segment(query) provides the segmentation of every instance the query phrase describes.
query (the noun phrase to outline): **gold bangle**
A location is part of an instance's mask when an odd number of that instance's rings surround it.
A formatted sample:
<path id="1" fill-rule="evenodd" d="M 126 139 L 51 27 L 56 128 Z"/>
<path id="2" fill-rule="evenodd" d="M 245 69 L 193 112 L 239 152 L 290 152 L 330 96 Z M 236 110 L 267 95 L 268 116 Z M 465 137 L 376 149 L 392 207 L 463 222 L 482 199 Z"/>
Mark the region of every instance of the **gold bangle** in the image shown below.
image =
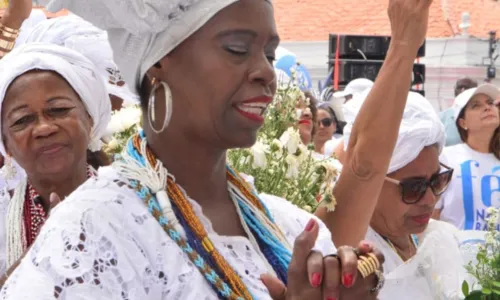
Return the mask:
<path id="1" fill-rule="evenodd" d="M 19 35 L 19 33 L 10 33 L 6 31 L 4 31 L 0 29 L 0 33 L 3 37 L 11 39 L 16 39 Z"/>
<path id="2" fill-rule="evenodd" d="M 18 29 L 14 29 L 6 26 L 2 24 L 0 24 L 0 28 L 2 31 L 6 31 L 6 32 L 14 34 L 17 34 L 21 31 Z"/>
<path id="3" fill-rule="evenodd" d="M 8 41 L 1 39 L 0 40 L 0 48 L 4 48 L 2 49 L 9 51 L 13 49 L 15 44 L 15 42 L 13 41 Z"/>

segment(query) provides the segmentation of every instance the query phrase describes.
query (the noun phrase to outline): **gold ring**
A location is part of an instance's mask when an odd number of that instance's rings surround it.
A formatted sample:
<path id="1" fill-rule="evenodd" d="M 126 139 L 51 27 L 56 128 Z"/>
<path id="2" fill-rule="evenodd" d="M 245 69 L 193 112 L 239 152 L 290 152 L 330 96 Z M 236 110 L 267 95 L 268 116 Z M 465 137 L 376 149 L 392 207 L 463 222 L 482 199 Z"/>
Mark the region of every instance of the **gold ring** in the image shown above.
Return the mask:
<path id="1" fill-rule="evenodd" d="M 376 269 L 379 269 L 380 267 L 380 262 L 376 255 L 373 253 L 369 253 L 368 255 L 375 261 L 376 265 Z"/>
<path id="2" fill-rule="evenodd" d="M 364 278 L 365 278 L 372 274 L 377 270 L 376 266 L 377 264 L 372 257 L 360 256 L 360 261 L 358 261 L 358 269 L 363 277 Z"/>
<path id="3" fill-rule="evenodd" d="M 357 270 L 358 268 L 358 270 L 361 274 L 363 278 L 366 278 L 369 271 L 366 266 L 359 264 Z"/>
<path id="4" fill-rule="evenodd" d="M 368 257 L 365 259 L 365 263 L 370 265 L 372 271 L 374 272 L 378 269 L 377 264 L 377 262 L 372 258 L 374 257 Z"/>

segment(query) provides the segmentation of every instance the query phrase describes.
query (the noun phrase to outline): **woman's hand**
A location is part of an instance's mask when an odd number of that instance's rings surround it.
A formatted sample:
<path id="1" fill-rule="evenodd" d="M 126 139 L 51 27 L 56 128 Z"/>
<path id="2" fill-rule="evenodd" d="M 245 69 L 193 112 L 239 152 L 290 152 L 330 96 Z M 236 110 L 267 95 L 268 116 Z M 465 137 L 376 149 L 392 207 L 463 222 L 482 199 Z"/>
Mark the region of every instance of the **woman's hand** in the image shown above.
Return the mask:
<path id="1" fill-rule="evenodd" d="M 32 9 L 33 5 L 32 0 L 10 0 L 8 7 L 5 12 L 3 17 L 0 22 L 4 25 L 10 28 L 15 29 L 19 29 L 24 21 L 30 16 Z"/>
<path id="2" fill-rule="evenodd" d="M 313 219 L 307 224 L 304 232 L 297 237 L 294 246 L 293 253 L 288 272 L 288 286 L 286 287 L 281 281 L 276 278 L 266 274 L 262 275 L 261 279 L 268 289 L 271 297 L 275 300 L 300 300 L 304 299 L 311 300 L 321 300 L 325 299 L 330 300 L 339 299 L 338 295 L 341 289 L 341 281 L 350 287 L 354 284 L 357 271 L 357 255 L 352 247 L 339 247 L 337 256 L 329 256 L 325 257 L 320 253 L 312 250 L 317 238 L 319 230 L 317 222 Z"/>
<path id="3" fill-rule="evenodd" d="M 432 0 L 390 0 L 389 2 L 388 13 L 391 25 L 391 34 L 393 42 L 400 44 L 407 45 L 416 52 L 423 43 L 426 36 L 428 25 L 429 10 Z"/>
<path id="4" fill-rule="evenodd" d="M 377 299 L 378 292 L 371 292 L 378 284 L 378 280 L 375 274 L 372 274 L 365 278 L 356 270 L 356 280 L 352 286 L 348 288 L 344 283 L 340 290 L 340 299 L 345 300 L 354 300 L 361 299 L 366 300 Z M 376 249 L 368 242 L 361 242 L 359 247 L 360 251 L 360 255 L 371 253 L 375 254 L 381 266 L 382 266 L 385 260 L 384 256 L 380 251 Z M 383 271 L 381 268 L 379 271 Z"/>

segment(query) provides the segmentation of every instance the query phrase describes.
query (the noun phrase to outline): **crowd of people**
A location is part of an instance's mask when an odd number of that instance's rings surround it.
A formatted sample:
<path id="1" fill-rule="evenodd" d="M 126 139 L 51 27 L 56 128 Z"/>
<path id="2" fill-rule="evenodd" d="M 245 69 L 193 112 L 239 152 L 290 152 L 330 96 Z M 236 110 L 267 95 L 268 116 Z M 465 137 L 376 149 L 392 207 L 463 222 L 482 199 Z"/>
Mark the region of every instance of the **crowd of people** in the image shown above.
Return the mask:
<path id="1" fill-rule="evenodd" d="M 0 125 L 3 185 L 0 194 L 0 299 L 307 299 L 346 300 L 369 299 L 463 299 L 461 284 L 468 277 L 458 235 L 463 230 L 484 230 L 490 207 L 500 207 L 500 89 L 490 84 L 472 86 L 469 81 L 458 84 L 452 119 L 461 140 L 447 147 L 447 129 L 430 103 L 422 95 L 408 91 L 415 57 L 426 36 L 431 0 L 389 0 L 388 11 L 393 36 L 384 64 L 375 82 L 361 78 L 353 81 L 343 90 L 316 99 L 310 90 L 297 99 L 298 129 L 302 143 L 311 146 L 315 159 L 336 156 L 343 165 L 333 193 L 338 204 L 333 212 L 321 206 L 312 215 L 279 197 L 256 192 L 245 177 L 226 163 L 227 150 L 252 146 L 278 87 L 285 80 L 272 64 L 280 41 L 271 0 L 49 0 L 46 8 L 55 11 L 67 8 L 72 14 L 47 20 L 26 0 L 12 0 L 0 23 Z M 139 105 L 143 111 L 142 128 L 127 141 L 120 156 L 108 157 L 102 150 L 112 113 L 130 105 Z"/>

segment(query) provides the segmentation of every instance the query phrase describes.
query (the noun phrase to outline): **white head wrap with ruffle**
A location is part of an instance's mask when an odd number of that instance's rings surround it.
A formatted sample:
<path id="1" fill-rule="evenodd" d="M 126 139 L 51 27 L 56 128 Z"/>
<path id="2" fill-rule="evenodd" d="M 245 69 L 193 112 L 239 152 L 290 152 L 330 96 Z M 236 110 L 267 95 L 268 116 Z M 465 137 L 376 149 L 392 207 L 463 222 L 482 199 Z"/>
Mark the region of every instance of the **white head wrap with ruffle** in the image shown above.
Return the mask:
<path id="1" fill-rule="evenodd" d="M 55 12 L 65 8 L 91 22 L 98 27 L 107 30 L 109 41 L 114 53 L 115 61 L 123 74 L 126 82 L 130 84 L 132 91 L 138 94 L 138 89 L 148 69 L 156 63 L 204 25 L 221 10 L 239 0 L 103 0 L 42 0 L 48 10 Z"/>
<path id="2" fill-rule="evenodd" d="M 439 154 L 442 150 L 445 143 L 445 132 L 444 127 L 440 120 L 438 115 L 430 103 L 420 94 L 413 92 L 409 92 L 408 98 L 400 128 L 396 146 L 391 159 L 388 171 L 389 174 L 403 168 L 417 158 L 421 151 L 426 147 L 437 144 L 439 148 Z M 344 128 L 344 147 L 347 148 L 355 119 L 370 91 L 371 90 L 367 90 L 344 105 L 344 114 L 347 124 Z"/>
<path id="3" fill-rule="evenodd" d="M 109 43 L 107 33 L 81 18 L 73 14 L 59 17 L 41 22 L 34 27 L 24 41 L 26 43 L 50 43 L 65 47 L 76 51 L 82 54 L 98 67 L 99 72 L 106 84 L 108 93 L 119 97 L 123 100 L 125 104 L 139 104 L 139 97 L 130 91 L 130 87 L 125 82 L 113 58 L 113 52 Z"/>
<path id="4" fill-rule="evenodd" d="M 25 73 L 32 70 L 44 70 L 56 72 L 66 80 L 80 97 L 93 121 L 93 125 L 90 137 L 89 150 L 96 151 L 100 150 L 101 146 L 100 140 L 105 131 L 111 116 L 111 105 L 107 91 L 97 68 L 94 64 L 81 54 L 61 46 L 50 44 L 33 43 L 20 46 L 0 60 L 0 104 L 0 125 L 1 123 L 1 107 L 8 88 L 15 79 Z M 2 139 L 0 142 L 0 153 L 5 156 L 6 150 Z M 2 136 L 1 128 L 0 126 L 0 136 Z"/>

